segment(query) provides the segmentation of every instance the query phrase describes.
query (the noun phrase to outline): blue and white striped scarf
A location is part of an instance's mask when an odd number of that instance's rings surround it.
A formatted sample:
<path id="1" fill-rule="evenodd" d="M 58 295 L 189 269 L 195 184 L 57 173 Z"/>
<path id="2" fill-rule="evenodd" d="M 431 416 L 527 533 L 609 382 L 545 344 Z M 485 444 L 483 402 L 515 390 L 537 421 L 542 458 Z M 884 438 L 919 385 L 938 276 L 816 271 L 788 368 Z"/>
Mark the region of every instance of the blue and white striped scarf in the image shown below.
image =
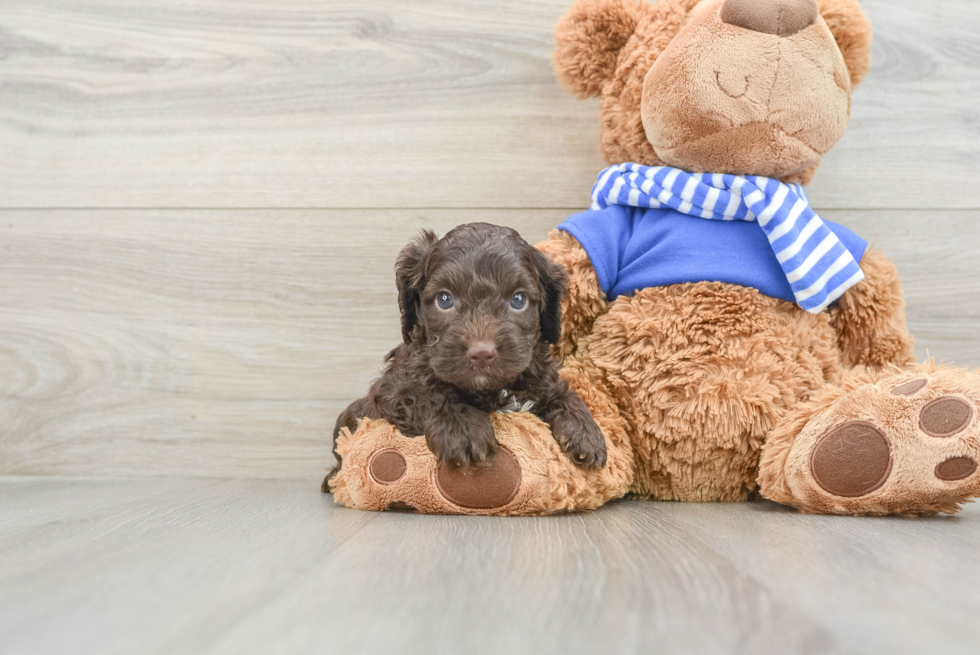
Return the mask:
<path id="1" fill-rule="evenodd" d="M 691 216 L 715 220 L 756 222 L 765 233 L 793 291 L 797 303 L 808 312 L 818 314 L 864 278 L 864 274 L 849 251 L 811 208 L 803 187 L 764 177 L 721 174 L 692 174 L 673 167 L 651 167 L 627 163 L 606 168 L 600 175 L 592 191 L 592 210 L 601 210 L 611 205 L 672 209 Z"/>

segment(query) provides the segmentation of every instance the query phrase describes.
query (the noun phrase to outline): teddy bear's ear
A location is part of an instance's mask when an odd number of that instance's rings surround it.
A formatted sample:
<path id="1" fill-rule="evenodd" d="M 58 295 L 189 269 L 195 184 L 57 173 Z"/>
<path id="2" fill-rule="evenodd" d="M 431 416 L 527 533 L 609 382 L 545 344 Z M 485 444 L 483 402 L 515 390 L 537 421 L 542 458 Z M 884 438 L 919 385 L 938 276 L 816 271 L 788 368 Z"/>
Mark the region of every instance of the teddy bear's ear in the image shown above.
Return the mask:
<path id="1" fill-rule="evenodd" d="M 857 0 L 817 0 L 820 13 L 832 32 L 841 51 L 850 74 L 852 86 L 856 86 L 862 82 L 871 65 L 871 54 L 872 32 L 871 25 Z"/>
<path id="2" fill-rule="evenodd" d="M 577 0 L 559 22 L 554 33 L 556 43 L 553 59 L 556 75 L 562 87 L 581 98 L 600 96 L 603 85 L 614 74 L 619 53 L 633 34 L 645 4 L 644 0 Z"/>

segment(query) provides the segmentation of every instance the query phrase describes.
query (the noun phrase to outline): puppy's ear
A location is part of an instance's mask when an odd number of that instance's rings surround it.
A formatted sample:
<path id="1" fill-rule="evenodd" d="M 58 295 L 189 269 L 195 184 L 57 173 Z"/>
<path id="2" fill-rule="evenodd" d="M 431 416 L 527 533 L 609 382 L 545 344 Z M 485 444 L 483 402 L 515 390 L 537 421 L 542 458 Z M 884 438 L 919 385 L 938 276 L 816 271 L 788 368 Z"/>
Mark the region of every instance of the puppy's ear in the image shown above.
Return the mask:
<path id="1" fill-rule="evenodd" d="M 406 344 L 411 342 L 411 333 L 418 322 L 421 302 L 421 295 L 425 285 L 425 272 L 432 249 L 438 239 L 432 231 L 424 230 L 403 248 L 396 259 L 395 270 L 403 340 Z"/>
<path id="2" fill-rule="evenodd" d="M 872 28 L 869 21 L 857 0 L 817 0 L 819 11 L 833 34 L 842 53 L 850 75 L 852 86 L 856 86 L 862 82 L 871 65 Z"/>
<path id="3" fill-rule="evenodd" d="M 537 248 L 529 247 L 533 258 L 539 285 L 542 293 L 542 300 L 540 308 L 540 325 L 541 339 L 551 344 L 557 344 L 560 338 L 561 330 L 561 304 L 567 288 L 568 277 L 564 268 L 553 262 Z"/>

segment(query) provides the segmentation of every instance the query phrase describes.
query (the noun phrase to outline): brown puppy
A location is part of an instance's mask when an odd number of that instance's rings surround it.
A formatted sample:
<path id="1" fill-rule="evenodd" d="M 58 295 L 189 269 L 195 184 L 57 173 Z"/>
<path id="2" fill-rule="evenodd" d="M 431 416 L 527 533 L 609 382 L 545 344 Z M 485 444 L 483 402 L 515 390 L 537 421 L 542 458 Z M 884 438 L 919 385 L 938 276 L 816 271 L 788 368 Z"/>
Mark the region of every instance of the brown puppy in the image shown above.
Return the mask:
<path id="1" fill-rule="evenodd" d="M 386 368 L 365 397 L 352 403 L 339 417 L 334 432 L 334 443 L 343 426 L 353 431 L 362 417 L 384 418 L 408 437 L 425 435 L 427 444 L 439 460 L 463 468 L 486 459 L 498 448 L 489 412 L 523 410 L 532 412 L 551 426 L 554 437 L 573 461 L 586 468 L 602 468 L 607 458 L 604 438 L 585 404 L 558 374 L 558 368 L 548 349 L 560 339 L 560 305 L 566 286 L 566 271 L 523 240 L 515 230 L 483 223 L 458 226 L 441 239 L 427 229 L 401 251 L 395 267 L 404 342 L 386 355 Z"/>

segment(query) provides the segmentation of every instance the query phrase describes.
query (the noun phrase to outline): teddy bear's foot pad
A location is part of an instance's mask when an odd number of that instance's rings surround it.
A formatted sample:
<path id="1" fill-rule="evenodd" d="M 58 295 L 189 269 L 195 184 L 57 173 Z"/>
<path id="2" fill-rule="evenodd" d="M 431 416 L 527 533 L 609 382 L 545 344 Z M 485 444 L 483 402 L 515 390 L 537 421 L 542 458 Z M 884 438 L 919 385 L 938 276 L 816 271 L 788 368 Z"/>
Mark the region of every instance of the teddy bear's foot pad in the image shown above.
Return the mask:
<path id="1" fill-rule="evenodd" d="M 509 504 L 516 497 L 521 485 L 521 469 L 516 457 L 507 448 L 501 447 L 487 462 L 466 469 L 454 468 L 443 462 L 437 466 L 434 478 L 437 489 L 444 498 L 459 507 L 485 510 L 501 508 Z M 394 448 L 388 448 L 373 454 L 368 463 L 368 470 L 373 481 L 379 485 L 393 485 L 402 480 L 408 469 L 408 463 L 404 455 Z M 397 511 L 416 511 L 412 505 L 403 501 L 392 501 L 386 509 Z"/>
<path id="2" fill-rule="evenodd" d="M 445 463 L 440 463 L 437 468 L 435 479 L 437 487 L 442 496 L 456 505 L 468 509 L 494 509 L 507 506 L 516 496 L 521 487 L 521 470 L 516 458 L 507 448 L 501 447 L 485 464 L 467 469 L 454 468 Z"/>
<path id="3" fill-rule="evenodd" d="M 830 494 L 843 497 L 858 497 L 863 496 L 881 487 L 889 476 L 892 466 L 889 442 L 882 432 L 873 425 L 862 421 L 850 421 L 830 431 L 819 440 L 811 455 L 811 471 L 818 485 Z"/>
<path id="4" fill-rule="evenodd" d="M 522 467 L 512 450 L 504 446 L 484 462 L 465 468 L 458 468 L 437 462 L 425 444 L 424 437 L 407 438 L 385 423 L 366 420 L 362 430 L 376 438 L 351 442 L 353 435 L 344 433 L 338 443 L 343 447 L 345 465 L 338 476 L 328 480 L 329 487 L 335 488 L 338 482 L 343 482 L 343 496 L 354 501 L 346 504 L 373 510 L 429 513 L 449 510 L 487 512 L 509 508 L 522 489 Z"/>
<path id="5" fill-rule="evenodd" d="M 957 511 L 961 502 L 980 493 L 980 475 L 976 475 L 980 458 L 980 419 L 976 413 L 980 403 L 980 376 L 966 371 L 928 367 L 922 376 L 924 365 L 910 372 L 894 372 L 850 389 L 810 419 L 795 440 L 786 461 L 787 482 L 799 507 L 808 511 L 853 514 L 893 514 L 918 515 Z"/>

